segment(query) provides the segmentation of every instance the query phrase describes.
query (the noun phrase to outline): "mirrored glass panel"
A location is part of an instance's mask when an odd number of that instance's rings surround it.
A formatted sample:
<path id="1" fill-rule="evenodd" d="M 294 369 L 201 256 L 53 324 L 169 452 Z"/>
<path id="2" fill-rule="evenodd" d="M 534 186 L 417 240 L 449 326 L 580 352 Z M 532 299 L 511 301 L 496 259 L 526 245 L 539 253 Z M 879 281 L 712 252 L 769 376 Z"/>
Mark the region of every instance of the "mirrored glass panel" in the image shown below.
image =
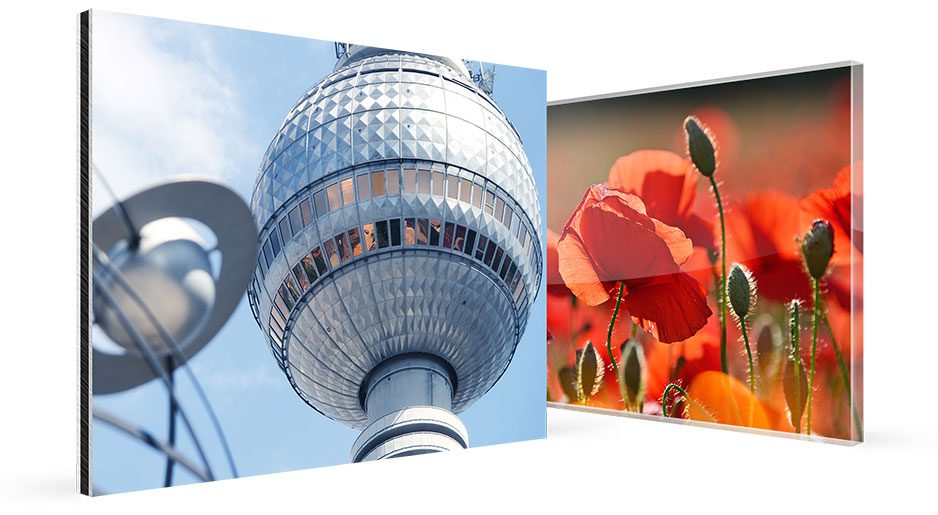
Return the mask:
<path id="1" fill-rule="evenodd" d="M 305 291 L 309 286 L 310 284 L 301 264 L 298 264 L 293 267 L 293 272 L 301 291 Z"/>
<path id="2" fill-rule="evenodd" d="M 433 171 L 432 184 L 432 193 L 434 196 L 438 196 L 442 197 L 443 195 L 445 178 L 444 179 L 444 174 L 440 171 Z"/>
<path id="3" fill-rule="evenodd" d="M 327 196 L 328 201 L 329 211 L 333 211 L 341 207 L 342 203 L 341 192 L 339 184 L 335 183 L 328 186 L 325 191 Z"/>
<path id="4" fill-rule="evenodd" d="M 428 230 L 429 223 L 428 219 L 422 218 L 417 220 L 417 232 L 416 236 L 417 244 L 426 245 L 428 242 Z"/>
<path id="5" fill-rule="evenodd" d="M 430 223 L 429 244 L 433 246 L 438 246 L 440 242 L 441 230 L 441 220 L 437 219 L 432 219 Z"/>
<path id="6" fill-rule="evenodd" d="M 387 248 L 390 244 L 390 238 L 388 228 L 388 224 L 386 220 L 382 220 L 375 223 L 377 230 L 377 240 L 379 248 Z"/>
<path id="7" fill-rule="evenodd" d="M 311 223 L 313 219 L 313 215 L 311 207 L 309 198 L 306 198 L 301 201 L 300 205 L 301 217 L 303 226 L 307 226 Z"/>
<path id="8" fill-rule="evenodd" d="M 326 240 L 323 244 L 329 264 L 331 268 L 336 268 L 340 263 L 340 259 L 334 241 L 330 239 L 331 240 Z"/>
<path id="9" fill-rule="evenodd" d="M 304 257 L 302 261 L 302 265 L 305 273 L 310 284 L 314 283 L 318 278 L 318 273 L 315 267 L 312 255 L 311 254 Z"/>
<path id="10" fill-rule="evenodd" d="M 373 251 L 376 247 L 376 243 L 374 231 L 375 231 L 373 223 L 367 223 L 362 226 L 362 234 L 364 246 L 366 251 Z"/>
<path id="11" fill-rule="evenodd" d="M 417 192 L 416 175 L 416 170 L 412 169 L 404 169 L 403 174 L 404 194 L 413 194 Z"/>
<path id="12" fill-rule="evenodd" d="M 390 219 L 389 222 L 389 232 L 392 246 L 397 246 L 401 244 L 401 219 Z"/>
<path id="13" fill-rule="evenodd" d="M 357 180 L 358 194 L 360 200 L 368 200 L 371 196 L 371 191 L 369 175 L 367 174 L 362 174 L 357 176 Z"/>
<path id="14" fill-rule="evenodd" d="M 341 181 L 340 185 L 342 191 L 343 205 L 349 205 L 355 202 L 355 197 L 354 182 L 352 178 L 348 178 Z"/>
<path id="15" fill-rule="evenodd" d="M 352 251 L 352 255 L 355 256 L 361 255 L 363 252 L 361 237 L 358 228 L 352 228 L 347 233 L 348 240 Z"/>
<path id="16" fill-rule="evenodd" d="M 430 172 L 425 170 L 417 171 L 417 192 L 420 194 L 430 194 Z"/>
<path id="17" fill-rule="evenodd" d="M 371 191 L 373 196 L 376 197 L 383 196 L 386 190 L 385 187 L 385 171 L 376 171 L 371 173 Z"/>
<path id="18" fill-rule="evenodd" d="M 415 244 L 416 239 L 415 238 L 416 224 L 414 218 L 406 218 L 404 225 L 404 245 L 411 245 Z"/>
<path id="19" fill-rule="evenodd" d="M 320 276 L 326 273 L 328 270 L 321 247 L 317 247 L 312 250 L 310 256 L 312 256 L 315 263 Z"/>
<path id="20" fill-rule="evenodd" d="M 391 169 L 387 171 L 387 193 L 391 195 L 396 195 L 400 193 L 400 169 Z"/>
<path id="21" fill-rule="evenodd" d="M 327 199 L 327 195 L 325 190 L 320 190 L 314 194 L 315 209 L 317 217 L 321 217 L 329 212 L 329 207 Z"/>

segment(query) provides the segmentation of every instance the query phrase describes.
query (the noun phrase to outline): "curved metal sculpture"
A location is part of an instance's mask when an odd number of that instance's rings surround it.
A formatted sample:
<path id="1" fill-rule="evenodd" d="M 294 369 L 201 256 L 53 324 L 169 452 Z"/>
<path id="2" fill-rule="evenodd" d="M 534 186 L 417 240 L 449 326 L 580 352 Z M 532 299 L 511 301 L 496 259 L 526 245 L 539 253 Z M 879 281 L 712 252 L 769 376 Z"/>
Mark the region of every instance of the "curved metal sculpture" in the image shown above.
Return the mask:
<path id="1" fill-rule="evenodd" d="M 163 383 L 169 397 L 169 436 L 166 442 L 157 440 L 148 432 L 97 407 L 93 408 L 94 418 L 112 426 L 165 454 L 167 458 L 165 486 L 172 484 L 172 467 L 178 463 L 202 480 L 213 480 L 215 476 L 198 437 L 175 393 L 173 376 L 177 367 L 185 370 L 210 417 L 227 456 L 233 477 L 238 475 L 220 425 L 197 379 L 186 363 L 215 336 L 236 308 L 250 278 L 257 247 L 253 237 L 254 225 L 248 208 L 238 195 L 215 181 L 183 177 L 158 185 L 118 202 L 93 222 L 92 259 L 93 309 L 96 323 L 119 348 L 110 350 L 100 344 L 93 347 L 93 393 L 97 395 L 121 392 L 144 384 L 155 378 Z M 191 436 L 202 465 L 195 464 L 175 448 L 175 422 L 178 415 Z M 209 234 L 202 234 L 189 226 L 188 221 L 198 222 Z M 213 270 L 210 255 L 218 253 L 218 268 Z M 214 238 L 211 246 L 205 238 Z"/>

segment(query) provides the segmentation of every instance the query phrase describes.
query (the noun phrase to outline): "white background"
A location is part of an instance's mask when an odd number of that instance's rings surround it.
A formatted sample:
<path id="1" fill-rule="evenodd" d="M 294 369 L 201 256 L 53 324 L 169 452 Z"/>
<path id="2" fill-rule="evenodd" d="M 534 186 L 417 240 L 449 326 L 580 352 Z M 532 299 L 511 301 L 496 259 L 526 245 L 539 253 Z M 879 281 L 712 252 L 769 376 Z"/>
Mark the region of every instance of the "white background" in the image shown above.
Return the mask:
<path id="1" fill-rule="evenodd" d="M 215 512 L 505 511 L 510 508 L 549 513 L 710 512 L 811 513 L 934 512 L 936 444 L 935 348 L 936 168 L 938 145 L 935 15 L 898 1 L 880 2 L 878 11 L 856 7 L 857 2 L 631 2 L 592 3 L 583 1 L 525 6 L 507 1 L 439 2 L 307 1 L 205 2 L 165 0 L 158 2 L 40 3 L 19 1 L 5 9 L 2 37 L 3 72 L 0 119 L 2 154 L 2 308 L 0 314 L 0 513 L 101 513 L 186 513 L 197 507 Z M 93 7 L 264 31 L 414 49 L 548 69 L 548 99 L 560 99 L 850 59 L 865 63 L 866 444 L 851 448 L 643 421 L 550 410 L 548 440 L 373 464 L 336 467 L 91 499 L 75 495 L 76 359 L 76 12 Z"/>

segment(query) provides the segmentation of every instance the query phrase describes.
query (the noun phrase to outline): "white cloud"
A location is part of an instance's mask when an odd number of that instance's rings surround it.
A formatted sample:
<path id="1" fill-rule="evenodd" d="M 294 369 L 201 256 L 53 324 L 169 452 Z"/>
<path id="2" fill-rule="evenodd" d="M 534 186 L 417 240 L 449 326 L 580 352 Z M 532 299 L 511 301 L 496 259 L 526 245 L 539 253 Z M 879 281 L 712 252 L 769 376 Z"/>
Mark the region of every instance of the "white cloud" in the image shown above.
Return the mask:
<path id="1" fill-rule="evenodd" d="M 93 22 L 92 116 L 94 161 L 119 196 L 125 196 L 150 185 L 161 178 L 187 173 L 211 176 L 232 183 L 241 183 L 254 174 L 244 172 L 255 169 L 259 158 L 249 152 L 245 115 L 240 107 L 231 72 L 217 59 L 214 44 L 196 24 L 163 24 L 144 18 L 96 11 Z M 112 203 L 102 188 L 95 188 L 94 211 L 98 212 Z"/>

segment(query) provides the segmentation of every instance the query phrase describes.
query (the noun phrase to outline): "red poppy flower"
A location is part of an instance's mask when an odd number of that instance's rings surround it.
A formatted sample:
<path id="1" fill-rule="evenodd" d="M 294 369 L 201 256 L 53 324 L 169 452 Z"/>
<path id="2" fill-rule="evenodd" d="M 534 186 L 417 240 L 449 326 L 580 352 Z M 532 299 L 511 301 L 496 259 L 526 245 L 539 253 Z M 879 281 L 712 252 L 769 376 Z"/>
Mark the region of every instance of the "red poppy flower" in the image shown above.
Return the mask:
<path id="1" fill-rule="evenodd" d="M 798 199 L 779 191 L 765 191 L 751 195 L 742 203 L 733 205 L 727 217 L 727 260 L 742 263 L 750 269 L 757 280 L 760 296 L 785 303 L 796 297 L 810 302 L 812 291 L 798 249 L 796 238 L 803 233 Z"/>
<path id="2" fill-rule="evenodd" d="M 680 228 L 692 241 L 694 246 L 714 250 L 713 223 L 694 213 L 697 187 L 700 174 L 695 170 L 691 161 L 669 151 L 657 150 L 639 150 L 618 158 L 610 170 L 607 186 L 636 195 L 644 202 L 648 215 L 666 224 Z"/>
<path id="3" fill-rule="evenodd" d="M 561 236 L 548 228 L 547 233 L 546 271 L 547 279 L 547 292 L 553 295 L 564 296 L 571 295 L 570 291 L 564 283 L 559 271 L 557 245 Z"/>
<path id="4" fill-rule="evenodd" d="M 645 206 L 637 196 L 595 184 L 587 192 L 567 224 L 558 244 L 559 271 L 567 287 L 583 302 L 592 306 L 602 304 L 615 295 L 619 282 L 625 285 L 623 304 L 633 318 L 662 342 L 673 342 L 687 339 L 701 328 L 712 313 L 707 305 L 705 289 L 679 267 L 689 258 L 693 250 L 691 242 L 680 229 L 668 225 L 647 215 Z"/>
<path id="5" fill-rule="evenodd" d="M 849 165 L 842 168 L 835 177 L 832 187 L 818 190 L 804 198 L 801 202 L 801 209 L 804 216 L 803 225 L 817 219 L 822 219 L 830 222 L 834 230 L 834 254 L 831 259 L 832 265 L 848 265 L 851 257 L 851 247 L 862 254 L 863 248 L 863 234 L 861 229 L 855 227 L 854 221 L 854 213 L 858 219 L 862 219 L 862 192 L 854 193 L 851 187 L 851 168 Z M 858 173 L 862 173 L 862 163 L 857 164 Z"/>

